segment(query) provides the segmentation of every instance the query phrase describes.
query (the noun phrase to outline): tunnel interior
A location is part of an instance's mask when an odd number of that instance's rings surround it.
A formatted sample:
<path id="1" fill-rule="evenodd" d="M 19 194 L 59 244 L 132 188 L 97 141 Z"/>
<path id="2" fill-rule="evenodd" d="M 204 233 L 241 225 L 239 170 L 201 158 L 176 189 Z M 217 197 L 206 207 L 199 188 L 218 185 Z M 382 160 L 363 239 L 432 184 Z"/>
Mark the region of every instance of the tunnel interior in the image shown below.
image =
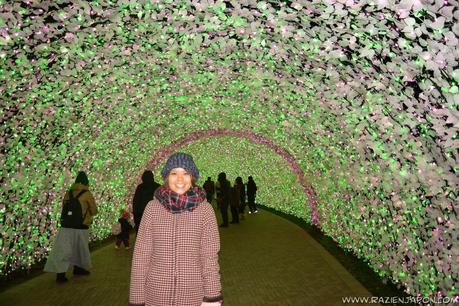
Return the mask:
<path id="1" fill-rule="evenodd" d="M 184 150 L 193 154 L 204 175 L 213 177 L 221 170 L 227 171 L 230 177 L 254 175 L 260 181 L 260 202 L 277 210 L 303 218 L 364 261 L 381 276 L 401 285 L 412 295 L 453 297 L 458 295 L 459 265 L 458 171 L 459 127 L 458 63 L 459 1 L 378 0 L 374 1 L 187 0 L 119 1 L 0 1 L 0 62 L 1 126 L 0 274 L 5 275 L 27 268 L 46 257 L 57 229 L 62 195 L 72 182 L 78 169 L 87 171 L 100 211 L 91 232 L 92 241 L 107 238 L 117 209 L 130 203 L 133 191 L 144 168 L 154 169 L 157 179 L 164 154 L 172 150 Z"/>

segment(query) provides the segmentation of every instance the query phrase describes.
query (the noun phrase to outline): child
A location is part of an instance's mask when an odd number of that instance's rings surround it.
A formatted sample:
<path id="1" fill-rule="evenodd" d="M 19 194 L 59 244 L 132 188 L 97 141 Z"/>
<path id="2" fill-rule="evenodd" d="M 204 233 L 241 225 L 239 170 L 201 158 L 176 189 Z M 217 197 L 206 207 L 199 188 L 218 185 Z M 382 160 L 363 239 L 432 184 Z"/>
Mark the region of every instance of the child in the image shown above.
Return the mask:
<path id="1" fill-rule="evenodd" d="M 116 236 L 117 237 L 116 242 L 115 248 L 118 249 L 123 241 L 125 248 L 126 249 L 130 249 L 129 240 L 129 232 L 132 227 L 130 223 L 129 222 L 130 214 L 125 209 L 121 210 L 120 219 L 119 217 L 118 221 L 121 225 L 121 233 Z"/>

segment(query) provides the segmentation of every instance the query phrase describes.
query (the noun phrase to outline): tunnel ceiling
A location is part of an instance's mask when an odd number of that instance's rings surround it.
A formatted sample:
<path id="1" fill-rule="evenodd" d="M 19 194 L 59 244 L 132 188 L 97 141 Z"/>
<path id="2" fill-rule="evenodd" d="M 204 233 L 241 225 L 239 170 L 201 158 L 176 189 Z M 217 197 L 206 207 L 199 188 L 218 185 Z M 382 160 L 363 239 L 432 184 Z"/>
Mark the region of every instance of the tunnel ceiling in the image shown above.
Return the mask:
<path id="1" fill-rule="evenodd" d="M 3 274 L 27 267 L 46 256 L 56 227 L 62 193 L 68 186 L 77 170 L 87 169 L 101 209 L 98 223 L 91 233 L 93 240 L 106 237 L 117 207 L 130 201 L 130 193 L 144 167 L 152 162 L 155 153 L 188 134 L 213 129 L 229 129 L 262 135 L 291 154 L 305 173 L 305 181 L 314 189 L 322 231 L 366 261 L 381 275 L 403 285 L 410 294 L 453 296 L 457 294 L 459 265 L 458 228 L 458 166 L 459 68 L 458 61 L 459 10 L 457 1 L 194 1 L 0 1 L 0 18 L 1 170 L 2 190 L 0 207 L 2 228 L 0 268 Z M 240 142 L 235 141 L 233 150 L 226 154 L 242 154 Z M 295 208 L 275 207 L 284 211 L 302 211 L 300 206 Z"/>

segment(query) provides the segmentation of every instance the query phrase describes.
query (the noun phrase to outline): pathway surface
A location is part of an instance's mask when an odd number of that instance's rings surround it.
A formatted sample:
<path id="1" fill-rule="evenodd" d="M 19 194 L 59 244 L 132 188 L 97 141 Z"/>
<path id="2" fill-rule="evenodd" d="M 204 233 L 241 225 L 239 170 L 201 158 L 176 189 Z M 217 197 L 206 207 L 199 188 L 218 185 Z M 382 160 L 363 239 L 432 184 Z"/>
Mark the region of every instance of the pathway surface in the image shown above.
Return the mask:
<path id="1" fill-rule="evenodd" d="M 291 222 L 267 211 L 262 210 L 257 214 L 248 215 L 241 223 L 220 229 L 221 237 L 221 246 L 220 260 L 223 292 L 226 306 L 325 306 L 344 305 L 342 297 L 371 297 L 370 293 L 332 256 L 303 229 Z M 116 249 L 111 243 L 92 252 L 93 267 L 90 276 L 74 276 L 68 271 L 69 282 L 62 284 L 55 284 L 55 274 L 44 273 L 0 293 L 0 306 L 126 306 L 128 302 L 129 279 L 132 250 Z M 136 239 L 131 235 L 131 242 Z"/>

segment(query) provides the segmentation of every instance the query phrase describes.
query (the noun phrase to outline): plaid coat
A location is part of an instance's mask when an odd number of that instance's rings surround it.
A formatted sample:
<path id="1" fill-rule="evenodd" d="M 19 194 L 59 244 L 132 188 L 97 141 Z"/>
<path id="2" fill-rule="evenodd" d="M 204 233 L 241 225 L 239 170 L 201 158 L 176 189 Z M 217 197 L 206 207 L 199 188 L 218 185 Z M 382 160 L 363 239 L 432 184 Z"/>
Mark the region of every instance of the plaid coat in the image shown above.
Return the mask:
<path id="1" fill-rule="evenodd" d="M 131 271 L 131 277 L 129 305 L 164 306 L 199 306 L 204 301 L 222 301 L 218 257 L 220 246 L 220 239 L 215 214 L 210 204 L 206 201 L 202 202 L 196 209 L 174 214 L 165 209 L 156 198 L 148 203 L 142 218 L 135 245 Z"/>

